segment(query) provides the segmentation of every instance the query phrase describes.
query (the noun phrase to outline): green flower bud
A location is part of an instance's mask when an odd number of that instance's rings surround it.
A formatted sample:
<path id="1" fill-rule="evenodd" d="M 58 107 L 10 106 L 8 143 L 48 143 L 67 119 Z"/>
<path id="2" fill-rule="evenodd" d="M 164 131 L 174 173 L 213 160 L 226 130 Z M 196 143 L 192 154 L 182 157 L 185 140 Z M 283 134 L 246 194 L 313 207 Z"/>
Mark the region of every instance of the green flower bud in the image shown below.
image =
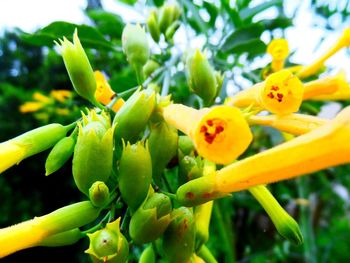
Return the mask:
<path id="1" fill-rule="evenodd" d="M 190 137 L 186 135 L 182 135 L 180 136 L 179 137 L 178 144 L 179 148 L 184 155 L 192 155 L 192 154 L 195 149 L 194 145 Z"/>
<path id="2" fill-rule="evenodd" d="M 155 42 L 159 42 L 160 36 L 160 31 L 157 19 L 157 14 L 155 10 L 151 11 L 148 17 L 146 22 L 147 24 L 148 29 L 152 37 Z"/>
<path id="3" fill-rule="evenodd" d="M 129 246 L 127 241 L 125 237 L 121 233 L 119 227 L 120 222 L 120 218 L 119 218 L 113 222 L 107 224 L 105 228 L 88 235 L 90 242 L 90 247 L 84 252 L 90 254 L 91 258 L 94 262 L 101 262 L 123 263 L 127 262 L 129 251 Z"/>
<path id="4" fill-rule="evenodd" d="M 159 68 L 160 65 L 156 62 L 153 60 L 148 60 L 146 64 L 144 65 L 143 69 L 144 75 L 146 78 L 150 76 L 157 68 Z"/>
<path id="5" fill-rule="evenodd" d="M 126 55 L 128 61 L 135 71 L 138 79 L 139 84 L 141 84 L 143 80 L 143 73 L 142 68 L 146 63 L 149 58 L 150 52 L 149 46 L 146 34 L 143 28 L 139 24 L 135 25 L 127 24 L 124 28 L 122 35 L 122 42 L 123 50 Z"/>
<path id="6" fill-rule="evenodd" d="M 43 126 L 27 132 L 12 139 L 2 143 L 0 143 L 0 173 L 6 170 L 15 164 L 17 164 L 24 159 L 41 152 L 44 151 L 53 146 L 61 139 L 65 136 L 68 131 L 72 128 L 72 125 L 67 126 L 63 126 L 59 124 L 48 124 L 50 125 Z"/>
<path id="7" fill-rule="evenodd" d="M 181 205 L 190 207 L 206 203 L 206 202 L 226 196 L 227 194 L 220 193 L 216 191 L 215 182 L 216 184 L 215 174 L 194 179 L 184 184 L 179 187 L 176 194 L 177 200 Z"/>
<path id="8" fill-rule="evenodd" d="M 171 263 L 180 263 L 189 261 L 194 251 L 195 239 L 195 223 L 192 211 L 190 209 L 183 207 L 174 210 L 171 214 L 172 220 L 165 232 L 163 236 L 163 250 L 167 259 Z"/>
<path id="9" fill-rule="evenodd" d="M 89 196 L 89 189 L 94 182 L 99 181 L 106 182 L 112 172 L 113 152 L 113 134 L 114 126 L 110 127 L 110 118 L 103 112 L 99 117 L 92 110 L 87 117 L 83 115 L 83 127 L 79 122 L 79 132 L 76 145 L 75 146 L 73 160 L 73 176 L 78 189 L 85 194 Z M 104 117 L 105 121 L 100 120 Z"/>
<path id="10" fill-rule="evenodd" d="M 178 5 L 176 4 L 171 4 L 173 5 L 167 4 L 160 9 L 159 18 L 159 27 L 161 32 L 164 33 L 165 33 L 168 28 L 172 23 L 173 22 L 178 19 L 181 13 L 181 11 Z"/>
<path id="11" fill-rule="evenodd" d="M 151 242 L 159 238 L 163 234 L 165 230 L 168 226 L 170 222 L 171 202 L 168 196 L 160 193 L 154 193 L 150 192 L 148 197 L 145 201 L 136 211 L 131 218 L 129 228 L 129 232 L 131 237 L 136 244 L 141 244 Z"/>
<path id="12" fill-rule="evenodd" d="M 174 156 L 176 156 L 178 145 L 178 134 L 177 129 L 163 121 L 151 124 L 150 129 L 150 134 L 148 142 L 150 152 L 152 161 L 152 165 L 153 177 L 157 184 L 160 182 L 160 178 L 163 171 Z"/>
<path id="13" fill-rule="evenodd" d="M 113 124 L 117 125 L 115 132 L 115 139 L 117 144 L 120 143 L 122 138 L 126 141 L 129 141 L 133 143 L 137 141 L 141 132 L 145 129 L 148 121 L 153 111 L 155 104 L 155 93 L 150 90 L 137 90 L 125 103 L 118 112 L 117 112 L 113 121 Z"/>
<path id="14" fill-rule="evenodd" d="M 265 186 L 257 186 L 249 188 L 250 192 L 262 206 L 265 210 L 271 219 L 275 226 L 278 232 L 285 238 L 297 245 L 303 244 L 303 237 L 300 229 L 297 223 L 280 205 L 270 192 Z"/>
<path id="15" fill-rule="evenodd" d="M 152 245 L 150 245 L 145 248 L 140 257 L 139 263 L 155 263 L 156 261 L 156 256 Z"/>
<path id="16" fill-rule="evenodd" d="M 167 28 L 165 33 L 165 37 L 168 41 L 172 39 L 175 33 L 180 26 L 181 25 L 180 21 L 176 21 L 174 22 Z"/>
<path id="17" fill-rule="evenodd" d="M 120 192 L 123 199 L 132 210 L 133 211 L 137 209 L 145 199 L 147 195 L 152 179 L 152 163 L 150 154 L 146 142 L 146 148 L 142 142 L 138 142 L 138 143 L 131 145 L 127 143 L 123 150 L 119 165 L 119 175 L 118 179 Z"/>
<path id="18" fill-rule="evenodd" d="M 76 141 L 71 137 L 64 137 L 59 141 L 57 142 L 50 152 L 46 160 L 45 167 L 46 172 L 45 175 L 47 176 L 53 173 L 61 168 L 71 156 L 73 154 L 74 148 Z"/>
<path id="19" fill-rule="evenodd" d="M 214 100 L 217 93 L 217 81 L 216 77 L 215 72 L 209 63 L 206 57 L 197 49 L 194 53 L 188 57 L 186 64 L 187 68 L 187 72 L 188 84 L 191 90 L 200 97 L 202 98 L 205 104 L 209 104 Z"/>
<path id="20" fill-rule="evenodd" d="M 99 104 L 98 103 L 95 98 L 96 84 L 94 73 L 87 56 L 79 40 L 77 30 L 75 30 L 73 37 L 73 43 L 69 41 L 64 37 L 63 40 L 59 40 L 60 43 L 56 43 L 60 50 L 64 61 L 65 66 L 69 75 L 71 81 L 76 92 L 82 97 L 88 100 L 95 105 Z"/>
<path id="21" fill-rule="evenodd" d="M 75 228 L 70 230 L 69 230 L 50 236 L 41 241 L 37 246 L 54 247 L 66 246 L 74 244 L 80 240 L 82 238 L 86 236 L 81 232 L 79 228 Z"/>
<path id="22" fill-rule="evenodd" d="M 89 190 L 89 196 L 90 200 L 94 206 L 103 208 L 108 202 L 109 200 L 109 189 L 105 183 L 100 181 L 97 181 L 93 183 Z"/>
<path id="23" fill-rule="evenodd" d="M 179 171 L 180 183 L 182 184 L 194 179 L 201 177 L 203 174 L 203 163 L 200 157 L 195 157 L 189 156 L 187 155 L 180 159 L 179 166 Z"/>

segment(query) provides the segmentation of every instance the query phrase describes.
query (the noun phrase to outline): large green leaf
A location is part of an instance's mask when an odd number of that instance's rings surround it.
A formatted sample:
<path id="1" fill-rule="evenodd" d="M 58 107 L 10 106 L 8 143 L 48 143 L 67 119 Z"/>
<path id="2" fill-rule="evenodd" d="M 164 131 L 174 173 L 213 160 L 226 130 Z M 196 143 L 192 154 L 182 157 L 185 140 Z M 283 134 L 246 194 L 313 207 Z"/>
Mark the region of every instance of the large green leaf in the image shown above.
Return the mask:
<path id="1" fill-rule="evenodd" d="M 47 46 L 51 47 L 54 45 L 54 41 L 56 41 L 61 38 L 65 37 L 71 41 L 75 29 L 77 29 L 80 41 L 84 47 L 89 48 L 103 49 L 116 50 L 116 48 L 111 42 L 107 41 L 99 31 L 93 27 L 85 25 L 79 25 L 71 23 L 58 21 L 59 22 L 54 22 L 43 28 L 35 32 L 34 34 L 22 33 L 21 38 L 26 42 L 34 45 L 41 46 Z"/>
<path id="2" fill-rule="evenodd" d="M 242 20 L 247 20 L 252 18 L 259 13 L 273 6 L 281 6 L 283 2 L 283 0 L 271 0 L 269 1 L 265 1 L 262 3 L 254 7 L 247 7 L 242 9 L 239 13 Z"/>
<path id="3" fill-rule="evenodd" d="M 268 19 L 259 21 L 259 23 L 263 24 L 265 28 L 265 29 L 270 30 L 277 29 L 275 28 L 280 28 L 284 29 L 288 27 L 293 25 L 293 23 L 291 19 L 284 16 L 281 16 L 274 19 Z"/>
<path id="4" fill-rule="evenodd" d="M 224 40 L 220 47 L 220 50 L 224 52 L 232 52 L 244 50 L 243 52 L 246 51 L 245 46 L 251 42 L 253 40 L 259 39 L 261 34 L 264 30 L 264 28 L 261 24 L 257 23 L 256 24 L 252 24 L 234 31 L 227 36 Z"/>
<path id="5" fill-rule="evenodd" d="M 124 26 L 124 23 L 120 16 L 117 15 L 109 12 L 107 12 L 102 9 L 94 9 L 88 11 L 87 14 L 94 22 L 96 25 L 98 29 L 102 34 L 110 36 L 113 39 L 117 38 L 118 39 L 122 38 L 121 37 Z"/>

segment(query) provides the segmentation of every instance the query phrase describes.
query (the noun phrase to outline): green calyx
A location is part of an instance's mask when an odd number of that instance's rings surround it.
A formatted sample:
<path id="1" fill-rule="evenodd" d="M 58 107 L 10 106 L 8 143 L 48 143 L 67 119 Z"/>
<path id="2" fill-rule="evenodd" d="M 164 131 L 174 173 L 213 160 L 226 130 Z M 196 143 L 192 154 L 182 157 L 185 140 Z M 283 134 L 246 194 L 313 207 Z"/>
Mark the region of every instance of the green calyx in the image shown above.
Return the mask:
<path id="1" fill-rule="evenodd" d="M 124 146 L 121 158 L 119 164 L 119 173 L 118 180 L 120 192 L 123 199 L 131 209 L 133 212 L 137 209 L 145 199 L 149 190 L 150 185 L 152 180 L 152 163 L 150 154 L 148 149 L 147 142 L 145 145 L 142 141 L 132 145 L 128 143 Z"/>
<path id="2" fill-rule="evenodd" d="M 56 43 L 60 50 L 64 61 L 65 66 L 69 75 L 71 81 L 76 92 L 82 97 L 88 100 L 95 105 L 99 103 L 95 100 L 96 82 L 93 71 L 87 56 L 79 40 L 77 30 L 75 30 L 73 37 L 73 43 L 64 38 L 58 41 L 61 43 Z"/>
<path id="3" fill-rule="evenodd" d="M 131 237 L 136 244 L 142 244 L 146 243 L 151 242 L 157 239 L 162 235 L 169 224 L 171 219 L 170 214 L 172 208 L 170 199 L 166 195 L 159 193 L 151 193 L 154 191 L 150 191 L 148 197 L 145 201 L 136 211 L 133 215 L 130 222 L 129 228 L 129 232 Z"/>
<path id="4" fill-rule="evenodd" d="M 188 84 L 191 90 L 200 97 L 202 98 L 205 104 L 209 104 L 213 102 L 217 94 L 217 89 L 218 87 L 216 73 L 211 66 L 205 55 L 201 53 L 197 48 L 194 53 L 189 55 L 186 62 L 187 72 Z"/>
<path id="5" fill-rule="evenodd" d="M 76 184 L 79 190 L 88 196 L 89 194 L 89 189 L 94 182 L 99 181 L 106 182 L 111 174 L 112 173 L 113 151 L 113 136 L 114 126 L 110 127 L 110 121 L 108 116 L 102 114 L 98 117 L 92 110 L 87 117 L 83 115 L 83 125 L 79 124 L 79 131 L 76 145 L 75 146 L 73 160 L 73 176 Z"/>
<path id="6" fill-rule="evenodd" d="M 173 210 L 171 214 L 172 220 L 165 232 L 163 236 L 163 249 L 166 259 L 170 262 L 188 262 L 192 255 L 194 250 L 195 240 L 195 222 L 193 214 L 190 208 L 181 207 L 180 208 Z"/>
<path id="7" fill-rule="evenodd" d="M 120 218 L 119 218 L 113 222 L 107 224 L 106 227 L 91 234 L 87 234 L 90 240 L 90 247 L 84 252 L 91 255 L 93 262 L 105 262 L 126 263 L 129 252 L 129 246 L 127 241 L 125 237 L 121 233 L 119 228 Z"/>

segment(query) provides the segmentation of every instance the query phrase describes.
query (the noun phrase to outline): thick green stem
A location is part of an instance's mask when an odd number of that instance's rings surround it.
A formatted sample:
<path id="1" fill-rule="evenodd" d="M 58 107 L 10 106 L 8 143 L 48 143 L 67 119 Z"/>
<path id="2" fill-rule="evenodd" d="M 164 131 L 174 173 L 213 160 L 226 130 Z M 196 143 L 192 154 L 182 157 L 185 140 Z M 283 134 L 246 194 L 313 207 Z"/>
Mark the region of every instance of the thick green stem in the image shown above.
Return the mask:
<path id="1" fill-rule="evenodd" d="M 200 257 L 207 263 L 218 263 L 218 262 L 213 255 L 209 249 L 204 245 L 203 244 L 200 250 L 199 249 L 198 256 Z"/>

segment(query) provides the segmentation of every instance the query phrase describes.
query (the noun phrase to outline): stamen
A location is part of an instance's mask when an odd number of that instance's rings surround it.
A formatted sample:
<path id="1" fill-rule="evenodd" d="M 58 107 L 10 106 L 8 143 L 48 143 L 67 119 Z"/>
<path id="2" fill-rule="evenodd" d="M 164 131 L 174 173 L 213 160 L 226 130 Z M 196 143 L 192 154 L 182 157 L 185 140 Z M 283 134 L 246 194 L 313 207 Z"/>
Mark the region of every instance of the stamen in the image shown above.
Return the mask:
<path id="1" fill-rule="evenodd" d="M 206 121 L 206 124 L 202 125 L 200 129 L 200 133 L 204 133 L 204 139 L 207 143 L 212 144 L 216 138 L 217 135 L 223 132 L 225 128 L 224 127 L 223 123 L 221 120 L 211 119 Z"/>
<path id="2" fill-rule="evenodd" d="M 272 100 L 274 97 L 274 96 L 272 92 L 271 91 L 268 95 L 267 93 L 267 97 L 271 98 Z"/>
<path id="3" fill-rule="evenodd" d="M 271 90 L 276 91 L 280 90 L 279 89 L 279 87 L 277 86 L 272 85 Z"/>

